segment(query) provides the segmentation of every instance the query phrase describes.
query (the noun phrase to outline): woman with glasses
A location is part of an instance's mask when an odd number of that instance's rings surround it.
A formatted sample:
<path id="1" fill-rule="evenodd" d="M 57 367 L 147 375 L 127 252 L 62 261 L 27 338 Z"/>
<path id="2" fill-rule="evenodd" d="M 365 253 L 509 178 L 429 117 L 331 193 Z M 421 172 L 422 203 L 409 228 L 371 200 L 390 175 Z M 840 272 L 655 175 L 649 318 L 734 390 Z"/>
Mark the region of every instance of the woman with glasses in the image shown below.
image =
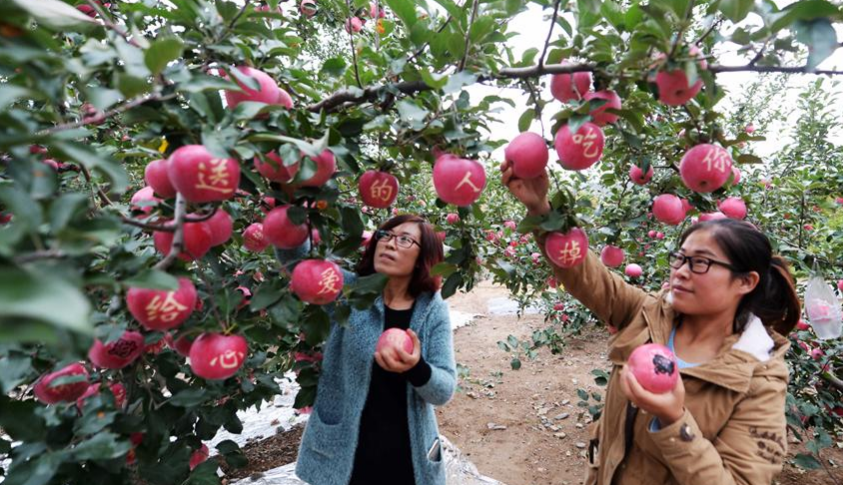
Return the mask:
<path id="1" fill-rule="evenodd" d="M 416 215 L 398 215 L 381 226 L 368 243 L 356 273 L 344 272 L 345 284 L 352 284 L 357 277 L 378 273 L 387 277 L 386 287 L 372 306 L 361 310 L 352 307 L 347 325 L 334 325 L 324 346 L 322 366 L 315 403 L 300 446 L 296 472 L 301 479 L 313 485 L 351 484 L 356 485 L 445 485 L 445 474 L 434 408 L 449 402 L 455 390 L 456 374 L 448 307 L 439 293 L 440 279 L 431 274 L 431 268 L 443 260 L 443 247 L 431 224 Z M 390 328 L 406 329 L 413 342 L 413 351 L 376 352 L 376 345 L 381 333 Z M 276 251 L 283 263 L 300 259 L 308 249 L 304 247 L 293 251 Z"/>
<path id="2" fill-rule="evenodd" d="M 784 356 L 789 346 L 786 337 L 800 319 L 801 307 L 786 262 L 773 254 L 768 238 L 748 223 L 728 218 L 691 225 L 681 236 L 678 250 L 670 255 L 669 286 L 656 294 L 647 293 L 608 270 L 592 252 L 581 265 L 567 270 L 553 266 L 556 279 L 599 318 L 619 331 L 610 340 L 608 356 L 613 365 L 601 417 L 591 425 L 586 485 L 710 485 L 769 485 L 780 470 L 787 451 L 785 408 L 788 374 Z M 646 391 L 624 365 L 635 347 L 651 342 L 666 345 L 676 354 L 681 376 L 675 389 L 662 395 Z M 502 164 L 503 182 L 514 196 L 525 204 L 530 216 L 548 213 L 548 175 L 524 181 L 513 176 L 509 163 Z M 544 252 L 544 235 L 535 237 Z"/>

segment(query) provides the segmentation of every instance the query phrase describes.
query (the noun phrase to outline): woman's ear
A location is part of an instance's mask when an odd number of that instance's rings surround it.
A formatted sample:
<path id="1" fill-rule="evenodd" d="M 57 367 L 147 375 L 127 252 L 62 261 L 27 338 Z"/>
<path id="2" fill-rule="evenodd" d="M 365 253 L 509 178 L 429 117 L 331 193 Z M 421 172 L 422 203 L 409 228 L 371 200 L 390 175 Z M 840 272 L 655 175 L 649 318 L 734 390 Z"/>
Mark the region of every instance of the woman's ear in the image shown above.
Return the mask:
<path id="1" fill-rule="evenodd" d="M 740 285 L 739 290 L 741 294 L 748 294 L 752 292 L 757 286 L 760 280 L 760 276 L 757 271 L 752 271 L 747 274 L 741 277 L 740 278 Z"/>

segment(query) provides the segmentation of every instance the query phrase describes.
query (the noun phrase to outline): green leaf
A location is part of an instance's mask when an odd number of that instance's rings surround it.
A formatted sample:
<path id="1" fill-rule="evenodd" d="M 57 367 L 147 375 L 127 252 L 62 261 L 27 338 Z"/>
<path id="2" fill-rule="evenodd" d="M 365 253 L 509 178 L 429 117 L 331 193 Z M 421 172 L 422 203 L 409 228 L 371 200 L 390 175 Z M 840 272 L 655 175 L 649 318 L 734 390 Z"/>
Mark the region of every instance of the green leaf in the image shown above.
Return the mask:
<path id="1" fill-rule="evenodd" d="M 209 459 L 195 467 L 186 482 L 183 483 L 186 485 L 218 485 L 221 483 L 217 471 L 219 464 L 216 459 Z"/>
<path id="2" fill-rule="evenodd" d="M 53 274 L 44 274 L 33 271 L 27 271 L 17 268 L 0 266 L 0 320 L 24 317 L 44 321 L 56 326 L 88 334 L 92 332 L 90 317 L 91 305 L 84 295 L 79 289 Z"/>
<path id="3" fill-rule="evenodd" d="M 118 441 L 120 437 L 112 432 L 100 432 L 89 439 L 78 444 L 72 451 L 75 459 L 79 461 L 94 460 L 105 460 L 117 458 L 126 454 L 131 448 L 131 444 L 127 441 Z"/>
<path id="4" fill-rule="evenodd" d="M 39 25 L 58 31 L 72 30 L 83 31 L 88 31 L 99 27 L 99 23 L 95 20 L 68 4 L 58 0 L 13 0 L 13 2 L 26 11 L 35 18 Z"/>
<path id="5" fill-rule="evenodd" d="M 455 272 L 448 277 L 442 287 L 441 294 L 442 298 L 447 298 L 455 294 L 457 289 L 463 282 L 462 274 L 459 272 Z"/>
<path id="6" fill-rule="evenodd" d="M 522 364 L 520 359 L 516 357 L 511 360 L 511 366 L 512 370 L 518 370 L 521 368 Z"/>
<path id="7" fill-rule="evenodd" d="M 449 80 L 449 76 L 444 74 L 440 74 L 432 72 L 427 69 L 420 69 L 419 73 L 426 84 L 436 90 L 441 89 L 446 86 Z"/>
<path id="8" fill-rule="evenodd" d="M 3 83 L 5 84 L 0 85 L 0 110 L 5 110 L 10 105 L 19 99 L 30 98 L 35 94 L 27 88 L 11 84 Z"/>
<path id="9" fill-rule="evenodd" d="M 189 408 L 197 406 L 201 404 L 207 399 L 208 393 L 206 389 L 190 388 L 179 392 L 172 397 L 168 402 L 173 406 Z"/>
<path id="10" fill-rule="evenodd" d="M 418 21 L 416 9 L 416 2 L 412 0 L 385 0 L 386 4 L 407 27 L 410 30 Z"/>
<path id="11" fill-rule="evenodd" d="M 583 389 L 579 388 L 578 390 L 577 388 L 577 394 L 580 399 L 586 402 L 589 398 L 588 393 Z"/>
<path id="12" fill-rule="evenodd" d="M 163 71 L 168 63 L 177 59 L 182 55 L 184 45 L 181 39 L 173 36 L 156 39 L 145 52 L 144 59 L 146 65 L 154 76 L 156 76 Z"/>
<path id="13" fill-rule="evenodd" d="M 125 279 L 121 282 L 123 286 L 129 288 L 133 287 L 138 288 L 173 291 L 177 290 L 179 286 L 178 279 L 174 276 L 160 270 L 152 269 L 147 269 L 130 278 Z"/>
<path id="14" fill-rule="evenodd" d="M 14 400 L 4 395 L 0 397 L 0 427 L 15 441 L 33 442 L 43 440 L 46 432 L 46 424 L 43 418 L 35 413 L 36 408 L 40 405 L 34 400 L 22 401 Z"/>
<path id="15" fill-rule="evenodd" d="M 832 55 L 838 46 L 837 34 L 831 22 L 827 18 L 822 18 L 811 21 L 797 21 L 793 26 L 796 33 L 796 39 L 800 42 L 808 46 L 809 53 L 806 67 L 809 70 L 813 70 L 826 59 Z"/>
<path id="16" fill-rule="evenodd" d="M 427 110 L 419 106 L 413 102 L 405 99 L 396 103 L 398 112 L 402 120 L 413 122 L 419 122 L 423 121 L 429 113 Z"/>
<path id="17" fill-rule="evenodd" d="M 326 60 L 321 68 L 320 73 L 332 77 L 341 77 L 347 69 L 347 64 L 344 58 L 340 57 L 335 57 Z"/>
<path id="18" fill-rule="evenodd" d="M 465 86 L 474 84 L 477 80 L 477 76 L 474 74 L 467 71 L 461 71 L 448 77 L 448 82 L 443 89 L 444 94 L 448 94 L 453 93 L 461 90 Z"/>
<path id="19" fill-rule="evenodd" d="M 518 121 L 518 126 L 519 132 L 524 132 L 528 131 L 532 122 L 535 118 L 536 112 L 534 108 L 529 108 L 523 112 Z"/>
<path id="20" fill-rule="evenodd" d="M 840 17 L 839 7 L 825 0 L 805 0 L 792 3 L 786 7 L 780 12 L 769 14 L 767 18 L 772 21 L 770 24 L 770 28 L 773 33 L 789 26 L 794 22 L 800 20 L 807 21 L 825 17 L 838 18 Z"/>
<path id="21" fill-rule="evenodd" d="M 735 23 L 739 22 L 745 18 L 752 9 L 755 0 L 721 0 L 719 4 L 719 11 L 728 19 Z"/>
<path id="22" fill-rule="evenodd" d="M 254 312 L 262 310 L 272 305 L 278 301 L 283 294 L 283 283 L 279 280 L 269 280 L 260 285 L 250 300 L 249 309 Z"/>
<path id="23" fill-rule="evenodd" d="M 801 468 L 808 470 L 813 470 L 821 468 L 822 464 L 813 456 L 808 454 L 802 453 L 798 453 L 793 461 L 795 465 Z"/>
<path id="24" fill-rule="evenodd" d="M 112 185 L 110 189 L 116 192 L 120 193 L 124 192 L 129 184 L 129 177 L 124 167 L 112 159 L 101 156 L 93 147 L 74 142 L 56 142 L 51 145 L 51 149 L 58 150 L 61 154 L 70 159 L 87 167 L 96 169 L 106 175 L 110 180 Z"/>

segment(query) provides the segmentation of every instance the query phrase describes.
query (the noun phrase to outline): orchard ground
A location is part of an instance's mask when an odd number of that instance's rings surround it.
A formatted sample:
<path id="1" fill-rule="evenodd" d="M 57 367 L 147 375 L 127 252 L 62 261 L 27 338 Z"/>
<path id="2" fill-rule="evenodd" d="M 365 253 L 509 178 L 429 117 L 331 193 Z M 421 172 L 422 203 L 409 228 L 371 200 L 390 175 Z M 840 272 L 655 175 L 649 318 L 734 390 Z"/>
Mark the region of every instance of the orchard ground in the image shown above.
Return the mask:
<path id="1" fill-rule="evenodd" d="M 595 384 L 592 369 L 609 369 L 606 355 L 608 335 L 602 327 L 589 327 L 579 336 L 567 339 L 567 345 L 561 354 L 552 355 L 546 347 L 539 350 L 536 360 L 522 359 L 522 368 L 516 371 L 510 368 L 511 357 L 496 345 L 511 335 L 527 340 L 534 331 L 546 327 L 543 314 L 508 315 L 492 314 L 489 306 L 497 306 L 510 295 L 507 289 L 485 280 L 469 293 L 459 293 L 448 300 L 452 310 L 475 315 L 473 322 L 455 331 L 455 351 L 460 370 L 459 391 L 451 402 L 437 410 L 440 430 L 482 474 L 508 485 L 576 485 L 581 483 L 585 465 L 584 447 L 587 442 L 585 427 L 589 421 L 586 409 L 578 406 L 577 388 L 603 394 L 603 389 Z M 244 451 L 252 462 L 245 470 L 227 470 L 231 481 L 292 462 L 302 429 L 295 428 L 290 432 L 246 445 Z M 843 451 L 836 445 L 821 451 L 827 468 L 805 472 L 787 463 L 776 483 L 780 485 L 828 485 L 843 482 Z M 806 449 L 795 442 L 790 434 L 789 457 Z"/>

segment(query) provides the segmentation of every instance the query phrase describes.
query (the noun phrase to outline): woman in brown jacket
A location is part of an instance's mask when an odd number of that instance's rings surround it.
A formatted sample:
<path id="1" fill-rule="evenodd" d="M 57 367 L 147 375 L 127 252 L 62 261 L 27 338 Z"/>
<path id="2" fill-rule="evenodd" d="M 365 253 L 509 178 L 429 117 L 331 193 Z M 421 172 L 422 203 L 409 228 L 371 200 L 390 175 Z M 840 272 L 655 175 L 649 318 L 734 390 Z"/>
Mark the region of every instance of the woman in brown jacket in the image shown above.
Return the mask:
<path id="1" fill-rule="evenodd" d="M 592 252 L 581 265 L 570 269 L 553 268 L 557 280 L 600 319 L 619 330 L 610 340 L 609 358 L 613 364 L 601 418 L 591 425 L 586 485 L 769 485 L 780 470 L 787 451 L 785 408 L 788 374 L 784 356 L 790 344 L 785 337 L 800 319 L 801 307 L 786 262 L 773 254 L 768 238 L 749 224 L 731 219 L 694 224 L 680 237 L 680 249 L 671 255 L 669 288 L 656 294 L 646 293 L 605 268 Z M 678 358 L 681 378 L 674 391 L 659 395 L 644 390 L 624 365 L 635 347 L 651 342 L 670 346 Z M 549 212 L 547 174 L 532 180 L 517 179 L 506 161 L 502 166 L 503 182 L 533 216 Z M 544 236 L 536 237 L 544 252 Z"/>

